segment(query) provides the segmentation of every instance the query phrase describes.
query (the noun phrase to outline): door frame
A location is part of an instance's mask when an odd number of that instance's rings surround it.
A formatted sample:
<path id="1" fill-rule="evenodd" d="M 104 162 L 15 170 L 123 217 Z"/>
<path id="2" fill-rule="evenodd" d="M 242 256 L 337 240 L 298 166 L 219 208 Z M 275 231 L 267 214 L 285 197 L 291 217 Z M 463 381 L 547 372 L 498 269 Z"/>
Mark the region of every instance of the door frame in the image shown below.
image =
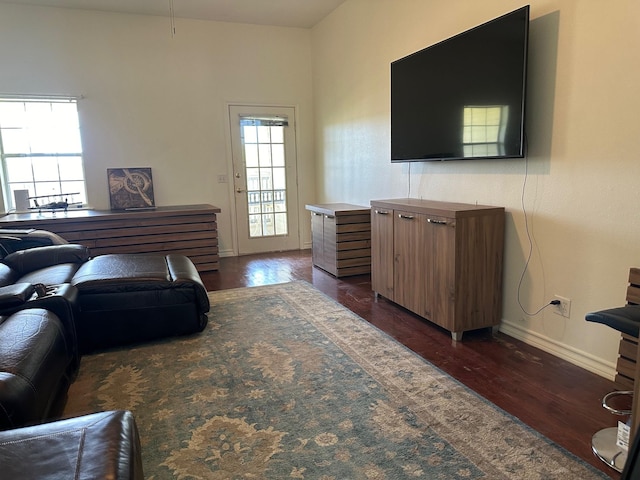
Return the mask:
<path id="1" fill-rule="evenodd" d="M 295 148 L 295 157 L 296 175 L 294 185 L 296 192 L 295 212 L 290 213 L 296 216 L 297 229 L 294 231 L 290 230 L 289 233 L 297 236 L 297 249 L 302 249 L 302 241 L 301 228 L 302 230 L 299 184 L 299 163 L 298 159 L 299 151 L 299 140 L 297 136 L 298 107 L 296 105 L 276 104 L 269 104 L 246 102 L 232 102 L 230 101 L 225 104 L 225 115 L 227 151 L 228 192 L 230 209 L 229 218 L 231 226 L 232 252 L 233 256 L 240 256 L 240 251 L 238 234 L 237 213 L 237 207 L 234 179 L 233 145 L 231 117 L 231 107 L 240 107 L 268 109 L 288 108 L 293 110 L 293 123 L 296 137 Z"/>

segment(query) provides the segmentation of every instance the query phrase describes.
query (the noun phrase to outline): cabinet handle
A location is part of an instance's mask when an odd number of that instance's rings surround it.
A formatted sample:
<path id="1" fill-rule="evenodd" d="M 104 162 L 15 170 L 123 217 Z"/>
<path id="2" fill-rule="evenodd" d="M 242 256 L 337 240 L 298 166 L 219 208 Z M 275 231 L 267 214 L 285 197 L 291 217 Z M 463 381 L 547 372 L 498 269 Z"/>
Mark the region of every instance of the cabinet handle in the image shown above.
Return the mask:
<path id="1" fill-rule="evenodd" d="M 410 215 L 398 214 L 398 217 L 402 219 L 413 220 L 414 218 L 414 216 Z"/>
<path id="2" fill-rule="evenodd" d="M 332 219 L 336 217 L 333 215 L 325 215 L 325 218 L 330 219 Z"/>
<path id="3" fill-rule="evenodd" d="M 387 211 L 379 210 L 375 210 L 375 213 L 381 215 L 387 215 L 390 213 Z"/>
<path id="4" fill-rule="evenodd" d="M 427 219 L 427 222 L 432 224 L 439 225 L 447 225 L 447 221 L 443 220 Z"/>
<path id="5" fill-rule="evenodd" d="M 313 212 L 311 213 L 315 216 L 322 216 L 322 215 L 321 213 Z"/>

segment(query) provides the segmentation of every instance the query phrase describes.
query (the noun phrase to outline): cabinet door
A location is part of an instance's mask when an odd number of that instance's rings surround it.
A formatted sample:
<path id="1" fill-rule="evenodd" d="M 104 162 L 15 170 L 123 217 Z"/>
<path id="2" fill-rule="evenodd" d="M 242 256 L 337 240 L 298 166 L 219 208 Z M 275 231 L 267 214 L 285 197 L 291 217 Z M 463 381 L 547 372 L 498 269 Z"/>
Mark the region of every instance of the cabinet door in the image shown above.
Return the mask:
<path id="1" fill-rule="evenodd" d="M 427 318 L 438 325 L 452 332 L 458 331 L 455 320 L 456 308 L 456 277 L 455 270 L 456 264 L 455 219 L 443 217 L 427 216 L 425 237 L 430 243 L 428 258 L 425 263 L 425 267 L 428 271 L 429 278 L 427 284 L 426 297 L 427 311 L 431 314 Z"/>
<path id="2" fill-rule="evenodd" d="M 323 250 L 324 250 L 323 231 L 323 214 L 316 212 L 312 212 L 311 215 L 312 241 L 312 261 L 314 265 L 324 269 Z"/>
<path id="3" fill-rule="evenodd" d="M 394 301 L 417 314 L 429 318 L 429 313 L 426 308 L 425 293 L 428 287 L 428 281 L 429 277 L 427 267 L 431 248 L 429 240 L 425 233 L 426 220 L 425 215 L 402 211 L 394 210 L 394 249 L 395 259 L 394 278 Z"/>
<path id="4" fill-rule="evenodd" d="M 393 243 L 394 241 L 393 224 L 394 226 L 393 210 L 379 208 L 373 207 L 371 211 L 371 281 L 373 291 L 391 300 L 394 300 L 394 247 Z"/>

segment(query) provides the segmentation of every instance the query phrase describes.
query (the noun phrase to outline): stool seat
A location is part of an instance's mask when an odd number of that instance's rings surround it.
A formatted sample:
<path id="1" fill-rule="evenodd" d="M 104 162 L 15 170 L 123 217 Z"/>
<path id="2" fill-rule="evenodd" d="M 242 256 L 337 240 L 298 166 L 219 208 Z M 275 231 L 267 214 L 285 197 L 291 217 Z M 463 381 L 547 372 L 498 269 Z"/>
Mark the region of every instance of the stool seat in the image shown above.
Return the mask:
<path id="1" fill-rule="evenodd" d="M 592 313 L 588 313 L 585 317 L 587 321 L 603 324 L 621 332 L 635 337 L 639 337 L 640 325 L 640 305 L 628 305 L 628 306 L 613 308 Z"/>

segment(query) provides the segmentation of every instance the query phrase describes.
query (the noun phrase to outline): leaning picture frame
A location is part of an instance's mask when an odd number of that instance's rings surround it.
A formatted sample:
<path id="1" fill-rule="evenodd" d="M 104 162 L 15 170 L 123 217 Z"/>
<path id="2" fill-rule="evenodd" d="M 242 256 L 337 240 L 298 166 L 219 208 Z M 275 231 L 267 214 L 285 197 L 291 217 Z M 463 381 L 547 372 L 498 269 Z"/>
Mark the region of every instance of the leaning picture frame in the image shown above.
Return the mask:
<path id="1" fill-rule="evenodd" d="M 110 199 L 110 205 L 112 210 L 122 210 L 155 209 L 155 204 L 153 182 L 151 168 L 147 167 L 128 167 L 126 168 L 111 168 L 107 169 L 108 182 Z"/>

